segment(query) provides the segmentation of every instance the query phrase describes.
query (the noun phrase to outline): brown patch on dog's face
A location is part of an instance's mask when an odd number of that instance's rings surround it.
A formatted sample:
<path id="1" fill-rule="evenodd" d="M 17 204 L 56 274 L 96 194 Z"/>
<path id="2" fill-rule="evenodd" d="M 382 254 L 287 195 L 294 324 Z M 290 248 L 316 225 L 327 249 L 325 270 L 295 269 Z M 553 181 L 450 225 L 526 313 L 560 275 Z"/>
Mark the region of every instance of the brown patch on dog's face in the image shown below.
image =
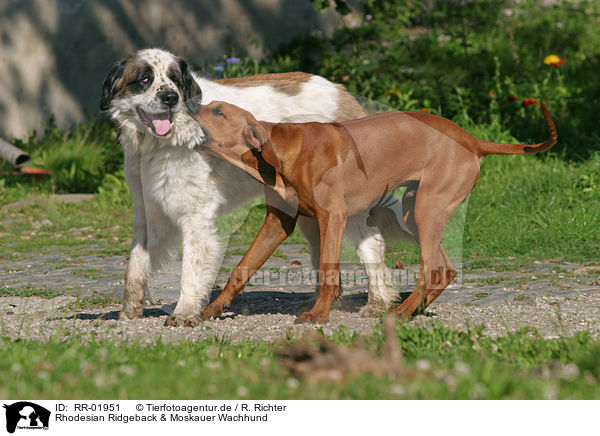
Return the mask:
<path id="1" fill-rule="evenodd" d="M 154 72 L 152 66 L 144 60 L 134 56 L 133 58 L 126 63 L 122 77 L 116 82 L 114 96 L 119 97 L 142 93 L 148 91 L 154 80 Z"/>
<path id="2" fill-rule="evenodd" d="M 130 95 L 139 94 L 145 92 L 151 85 L 154 79 L 154 72 L 151 65 L 136 54 L 133 54 L 122 60 L 113 67 L 105 79 L 103 85 L 103 89 L 100 106 L 101 110 L 108 110 L 111 102 L 116 97 L 124 97 Z"/>
<path id="3" fill-rule="evenodd" d="M 309 81 L 312 75 L 300 72 L 284 73 L 260 74 L 247 77 L 224 79 L 217 79 L 216 82 L 228 86 L 244 88 L 249 87 L 266 86 L 270 87 L 278 92 L 286 94 L 290 96 L 298 95 L 301 91 L 302 83 Z"/>
<path id="4" fill-rule="evenodd" d="M 184 88 L 183 87 L 183 78 L 180 66 L 181 65 L 173 63 L 168 67 L 167 72 L 167 77 L 180 89 Z"/>

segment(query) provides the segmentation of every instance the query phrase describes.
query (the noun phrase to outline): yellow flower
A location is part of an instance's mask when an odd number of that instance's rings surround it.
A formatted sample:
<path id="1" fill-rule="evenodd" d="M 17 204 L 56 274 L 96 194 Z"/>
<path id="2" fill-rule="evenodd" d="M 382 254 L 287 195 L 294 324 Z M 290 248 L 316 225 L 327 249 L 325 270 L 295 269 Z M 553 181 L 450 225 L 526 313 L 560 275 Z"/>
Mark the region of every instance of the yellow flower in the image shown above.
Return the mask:
<path id="1" fill-rule="evenodd" d="M 561 58 L 556 55 L 552 54 L 545 57 L 543 61 L 545 65 L 554 66 L 560 66 L 563 62 Z"/>

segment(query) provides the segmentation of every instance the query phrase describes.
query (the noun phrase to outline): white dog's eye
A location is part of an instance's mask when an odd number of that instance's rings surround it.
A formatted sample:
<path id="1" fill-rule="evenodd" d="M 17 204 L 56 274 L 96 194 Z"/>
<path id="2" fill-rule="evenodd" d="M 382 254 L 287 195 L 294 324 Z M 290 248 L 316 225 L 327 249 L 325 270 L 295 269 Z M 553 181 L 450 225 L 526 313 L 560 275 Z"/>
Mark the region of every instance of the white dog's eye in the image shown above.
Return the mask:
<path id="1" fill-rule="evenodd" d="M 145 84 L 146 83 L 148 83 L 150 79 L 149 76 L 144 76 L 141 80 L 141 82 Z"/>

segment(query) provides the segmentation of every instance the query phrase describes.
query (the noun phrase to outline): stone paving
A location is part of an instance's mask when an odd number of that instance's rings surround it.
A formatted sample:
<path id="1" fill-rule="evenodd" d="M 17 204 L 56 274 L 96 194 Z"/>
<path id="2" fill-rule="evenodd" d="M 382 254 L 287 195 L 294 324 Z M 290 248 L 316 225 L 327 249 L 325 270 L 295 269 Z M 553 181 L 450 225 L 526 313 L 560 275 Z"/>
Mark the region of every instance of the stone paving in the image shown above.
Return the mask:
<path id="1" fill-rule="evenodd" d="M 600 273 L 600 267 L 588 266 L 562 261 L 540 261 L 516 270 L 502 271 L 511 259 L 497 259 L 498 270 L 478 270 L 466 272 L 445 290 L 436 302 L 479 306 L 510 301 L 524 302 L 541 296 L 562 298 L 590 293 L 600 294 L 600 287 L 594 280 Z M 89 297 L 101 295 L 120 297 L 123 291 L 123 279 L 127 263 L 126 257 L 120 256 L 111 257 L 89 256 L 66 258 L 60 253 L 53 253 L 15 262 L 0 262 L 0 285 L 18 289 L 28 286 L 51 289 L 82 297 Z M 314 276 L 310 267 L 310 256 L 302 245 L 287 244 L 280 247 L 281 257 L 271 257 L 256 275 L 231 310 L 247 313 L 294 313 L 296 305 L 311 297 L 314 289 Z M 163 271 L 158 273 L 150 280 L 150 291 L 152 298 L 161 302 L 165 311 L 169 312 L 178 297 L 180 261 L 175 260 Z M 348 310 L 356 310 L 366 302 L 367 279 L 361 265 L 342 265 L 344 300 Z M 405 282 L 416 274 L 419 266 L 413 265 L 393 272 L 401 295 L 411 290 L 412 286 Z M 226 283 L 229 273 L 241 258 L 239 254 L 225 256 L 216 287 L 221 287 Z M 248 247 L 230 247 L 230 252 L 242 252 Z"/>
<path id="2" fill-rule="evenodd" d="M 0 289 L 12 289 L 7 295 L 15 294 L 15 289 L 49 290 L 67 294 L 52 298 L 0 296 L 0 328 L 7 337 L 48 340 L 58 335 L 63 338 L 71 335 L 83 340 L 139 341 L 149 343 L 159 340 L 164 342 L 187 341 L 226 337 L 233 341 L 260 339 L 274 341 L 292 334 L 301 334 L 315 326 L 294 324 L 295 316 L 302 310 L 306 310 L 314 295 L 314 273 L 310 267 L 310 257 L 304 245 L 283 244 L 277 251 L 279 256 L 271 257 L 221 319 L 206 322 L 194 329 L 164 327 L 164 320 L 172 311 L 179 295 L 180 261 L 175 260 L 163 271 L 156 274 L 149 283 L 152 300 L 146 307 L 143 318 L 118 322 L 119 300 L 122 295 L 127 258 L 123 256 L 102 257 L 102 248 L 98 247 L 98 255 L 90 255 L 90 245 L 85 246 L 85 255 L 68 257 L 59 250 L 41 255 L 32 253 L 30 257 L 19 261 L 0 261 Z M 547 337 L 555 337 L 583 331 L 600 336 L 600 267 L 572 263 L 561 260 L 544 260 L 520 267 L 513 265 L 515 259 L 496 259 L 490 269 L 466 269 L 423 314 L 410 319 L 410 324 L 434 326 L 441 323 L 457 328 L 483 325 L 485 334 L 498 336 L 530 325 Z M 328 335 L 341 326 L 358 333 L 369 335 L 380 318 L 361 318 L 359 311 L 367 301 L 367 281 L 363 268 L 357 264 L 345 264 L 341 267 L 344 296 L 331 311 L 330 322 L 319 327 Z M 230 272 L 248 247 L 229 247 L 221 269 L 212 298 L 226 282 Z M 410 265 L 392 271 L 400 297 L 404 297 L 410 292 L 418 269 L 418 265 Z M 85 307 L 78 298 L 100 296 L 115 297 L 102 304 Z"/>

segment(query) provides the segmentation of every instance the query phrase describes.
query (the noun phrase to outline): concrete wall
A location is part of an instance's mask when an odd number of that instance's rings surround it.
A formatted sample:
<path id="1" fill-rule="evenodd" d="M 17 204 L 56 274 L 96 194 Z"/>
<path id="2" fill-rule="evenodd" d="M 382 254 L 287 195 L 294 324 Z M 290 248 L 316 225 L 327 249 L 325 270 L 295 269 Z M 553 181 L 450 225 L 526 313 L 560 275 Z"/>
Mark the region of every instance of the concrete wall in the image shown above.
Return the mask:
<path id="1" fill-rule="evenodd" d="M 265 46 L 274 47 L 297 36 L 317 31 L 330 34 L 340 18 L 333 12 L 321 13 L 313 11 L 309 0 L 105 0 L 0 0 L 0 135 L 8 138 L 25 136 L 44 125 L 52 113 L 59 126 L 72 125 L 97 112 L 102 81 L 111 66 L 120 58 L 138 49 L 150 46 L 161 47 L 188 58 L 197 65 L 216 60 L 223 55 L 226 47 L 235 46 L 238 54 L 247 53 L 254 57 L 261 57 Z"/>

